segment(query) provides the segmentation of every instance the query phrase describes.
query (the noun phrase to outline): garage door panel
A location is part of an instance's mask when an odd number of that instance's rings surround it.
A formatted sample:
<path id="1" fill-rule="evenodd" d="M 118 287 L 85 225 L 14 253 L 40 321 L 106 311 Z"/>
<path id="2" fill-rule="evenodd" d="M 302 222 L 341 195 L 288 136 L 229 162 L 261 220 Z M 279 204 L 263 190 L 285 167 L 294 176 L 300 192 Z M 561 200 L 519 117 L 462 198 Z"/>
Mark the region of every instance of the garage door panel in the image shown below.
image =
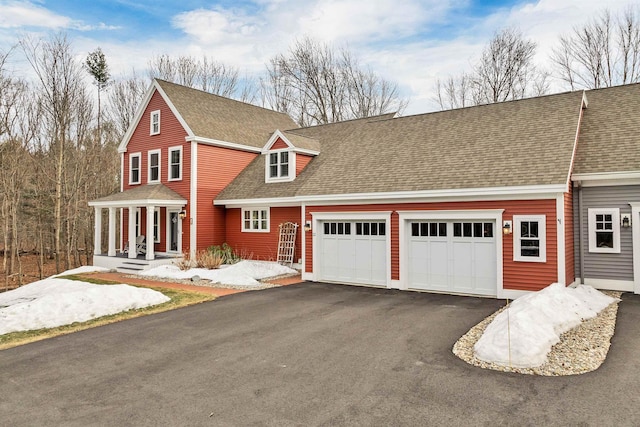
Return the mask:
<path id="1" fill-rule="evenodd" d="M 386 229 L 386 225 L 378 221 L 366 221 L 323 221 L 320 228 L 321 232 L 319 241 L 321 257 L 319 261 L 319 272 L 320 280 L 326 280 L 340 282 L 379 285 L 386 285 L 388 264 Z"/>
<path id="2" fill-rule="evenodd" d="M 408 240 L 408 288 L 414 289 L 489 295 L 495 295 L 497 290 L 496 257 L 495 220 L 458 221 L 454 220 L 436 222 L 427 220 L 423 221 L 409 221 L 407 228 Z"/>

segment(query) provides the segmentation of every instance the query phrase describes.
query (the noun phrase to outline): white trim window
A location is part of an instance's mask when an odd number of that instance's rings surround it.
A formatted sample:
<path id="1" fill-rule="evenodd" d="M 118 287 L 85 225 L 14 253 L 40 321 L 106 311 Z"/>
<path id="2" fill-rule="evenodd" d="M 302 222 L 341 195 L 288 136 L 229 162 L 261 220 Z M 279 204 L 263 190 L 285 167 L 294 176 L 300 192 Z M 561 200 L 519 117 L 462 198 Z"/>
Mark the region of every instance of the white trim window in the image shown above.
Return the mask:
<path id="1" fill-rule="evenodd" d="M 182 151 L 183 153 L 182 146 L 178 146 L 174 147 L 169 147 L 168 162 L 168 181 L 178 181 L 182 180 L 182 157 L 183 159 Z"/>
<path id="2" fill-rule="evenodd" d="M 129 185 L 141 184 L 141 153 L 137 152 L 139 153 L 134 153 L 130 154 L 129 159 Z"/>
<path id="3" fill-rule="evenodd" d="M 270 215 L 269 208 L 265 207 L 260 208 L 242 209 L 242 232 L 269 232 L 270 226 L 269 221 Z"/>
<path id="4" fill-rule="evenodd" d="M 148 183 L 156 183 L 160 182 L 161 172 L 161 150 L 150 150 L 148 153 Z"/>
<path id="5" fill-rule="evenodd" d="M 160 217 L 160 213 L 158 209 L 155 209 L 153 215 L 154 213 L 153 225 L 154 243 L 160 243 L 160 230 L 159 225 Z"/>
<path id="6" fill-rule="evenodd" d="M 150 113 L 150 135 L 156 135 L 160 133 L 160 110 L 155 110 Z"/>
<path id="7" fill-rule="evenodd" d="M 514 226 L 513 249 L 513 257 L 514 261 L 531 262 L 546 262 L 546 215 L 532 215 L 528 216 L 520 215 L 513 215 Z"/>
<path id="8" fill-rule="evenodd" d="M 271 151 L 266 154 L 265 181 L 268 182 L 277 182 L 290 181 L 294 179 L 296 166 L 295 163 L 296 156 L 294 152 L 289 150 L 279 150 L 277 151 Z"/>
<path id="9" fill-rule="evenodd" d="M 598 253 L 620 253 L 620 212 L 618 208 L 598 209 L 600 208 L 589 208 L 588 213 L 589 252 Z"/>

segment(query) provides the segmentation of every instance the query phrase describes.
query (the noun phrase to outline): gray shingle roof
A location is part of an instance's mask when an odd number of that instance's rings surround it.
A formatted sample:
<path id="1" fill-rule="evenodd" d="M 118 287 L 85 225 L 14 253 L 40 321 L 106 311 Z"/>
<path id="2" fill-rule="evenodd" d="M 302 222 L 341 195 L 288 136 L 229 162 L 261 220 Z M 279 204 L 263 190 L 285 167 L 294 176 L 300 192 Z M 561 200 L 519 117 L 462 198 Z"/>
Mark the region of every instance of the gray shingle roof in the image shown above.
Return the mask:
<path id="1" fill-rule="evenodd" d="M 627 85 L 588 91 L 586 95 L 589 107 L 585 111 L 575 160 L 574 173 L 578 174 L 591 173 L 640 171 L 640 84 Z"/>
<path id="2" fill-rule="evenodd" d="M 263 108 L 161 80 L 157 79 L 156 81 L 167 95 L 187 124 L 196 136 L 255 147 L 261 149 L 276 129 L 288 129 L 296 127 L 296 124 L 288 115 Z"/>
<path id="3" fill-rule="evenodd" d="M 567 183 L 583 96 L 582 91 L 405 117 L 355 121 L 291 130 L 292 133 L 320 140 L 321 151 L 292 183 L 264 183 L 264 155 L 253 161 L 216 199 L 225 200 L 319 195 L 498 187 L 523 186 Z"/>

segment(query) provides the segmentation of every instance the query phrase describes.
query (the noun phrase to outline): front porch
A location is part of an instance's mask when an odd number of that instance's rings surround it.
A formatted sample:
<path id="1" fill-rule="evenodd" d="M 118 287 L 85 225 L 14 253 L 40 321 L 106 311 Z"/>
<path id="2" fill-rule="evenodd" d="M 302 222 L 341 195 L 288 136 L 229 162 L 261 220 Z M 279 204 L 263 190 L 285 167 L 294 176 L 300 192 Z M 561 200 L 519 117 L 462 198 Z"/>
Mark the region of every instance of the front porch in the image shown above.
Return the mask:
<path id="1" fill-rule="evenodd" d="M 138 187 L 88 202 L 95 209 L 93 265 L 131 273 L 142 271 L 159 265 L 168 264 L 181 257 L 184 249 L 182 245 L 182 223 L 187 214 L 186 210 L 187 200 L 174 191 L 160 183 Z M 107 241 L 106 255 L 102 249 L 103 210 L 108 210 Z M 116 224 L 118 211 L 120 215 L 120 227 Z M 121 242 L 119 249 L 115 246 L 117 241 Z M 117 231 L 120 228 L 120 235 L 118 240 Z"/>

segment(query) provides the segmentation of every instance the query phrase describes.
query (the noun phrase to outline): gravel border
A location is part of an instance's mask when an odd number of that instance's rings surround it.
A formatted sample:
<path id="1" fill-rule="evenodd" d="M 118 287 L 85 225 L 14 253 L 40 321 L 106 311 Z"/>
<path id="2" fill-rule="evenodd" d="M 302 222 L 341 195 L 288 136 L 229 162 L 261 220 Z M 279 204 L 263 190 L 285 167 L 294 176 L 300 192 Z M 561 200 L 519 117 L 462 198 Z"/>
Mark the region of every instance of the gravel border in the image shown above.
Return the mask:
<path id="1" fill-rule="evenodd" d="M 622 292 L 606 291 L 602 292 L 619 300 L 603 309 L 595 318 L 584 321 L 576 327 L 562 334 L 558 343 L 553 346 L 547 357 L 547 361 L 543 365 L 533 368 L 519 368 L 499 365 L 482 361 L 475 357 L 473 347 L 493 318 L 507 307 L 506 306 L 489 316 L 472 328 L 454 344 L 452 351 L 455 355 L 469 364 L 486 369 L 532 375 L 549 376 L 577 375 L 593 371 L 599 368 L 606 358 L 615 329 L 619 301 Z"/>

